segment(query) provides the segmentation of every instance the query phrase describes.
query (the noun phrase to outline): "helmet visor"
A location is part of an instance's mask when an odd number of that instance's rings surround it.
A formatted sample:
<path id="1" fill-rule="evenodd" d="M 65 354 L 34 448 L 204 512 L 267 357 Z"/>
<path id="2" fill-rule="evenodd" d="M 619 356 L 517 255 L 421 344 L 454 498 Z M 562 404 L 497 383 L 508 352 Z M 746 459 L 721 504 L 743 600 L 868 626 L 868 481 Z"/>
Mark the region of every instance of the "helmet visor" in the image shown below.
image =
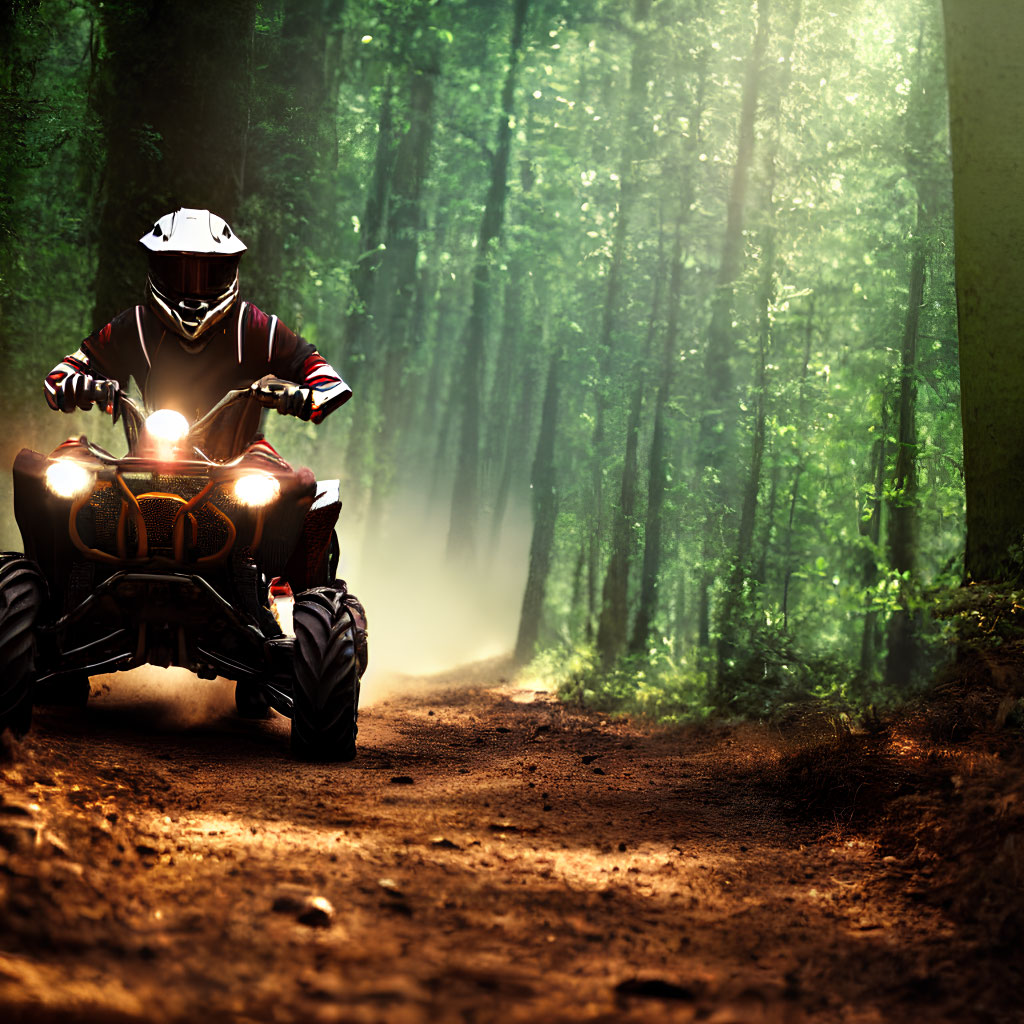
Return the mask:
<path id="1" fill-rule="evenodd" d="M 175 297 L 193 297 L 207 299 L 220 297 L 230 288 L 237 274 L 239 256 L 211 256 L 171 253 L 151 253 L 150 258 L 150 271 L 154 281 L 165 294 Z"/>

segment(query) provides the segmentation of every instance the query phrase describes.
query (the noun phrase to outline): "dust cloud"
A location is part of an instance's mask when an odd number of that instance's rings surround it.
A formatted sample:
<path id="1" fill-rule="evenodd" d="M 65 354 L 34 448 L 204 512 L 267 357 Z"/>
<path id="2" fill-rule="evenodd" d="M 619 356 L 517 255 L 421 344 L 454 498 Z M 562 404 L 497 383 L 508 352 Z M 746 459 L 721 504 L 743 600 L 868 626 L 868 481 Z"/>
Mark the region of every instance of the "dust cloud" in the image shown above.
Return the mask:
<path id="1" fill-rule="evenodd" d="M 118 717 L 152 730 L 179 731 L 204 726 L 220 719 L 235 717 L 234 682 L 225 679 L 205 680 L 182 668 L 161 668 L 153 666 L 142 666 L 129 671 L 91 677 L 90 707 L 98 701 L 108 716 Z"/>
<path id="2" fill-rule="evenodd" d="M 362 539 L 342 520 L 339 530 L 342 556 L 339 572 L 367 608 L 371 662 L 363 683 L 362 705 L 400 694 L 410 678 L 437 677 L 438 685 L 445 685 L 444 672 L 455 667 L 509 654 L 513 647 L 525 583 L 531 521 L 527 510 L 509 511 L 499 546 L 489 548 L 486 529 L 481 527 L 479 565 L 451 564 L 445 557 L 448 524 L 447 515 L 428 517 L 413 496 L 393 503 L 390 517 L 380 530 L 364 529 Z"/>

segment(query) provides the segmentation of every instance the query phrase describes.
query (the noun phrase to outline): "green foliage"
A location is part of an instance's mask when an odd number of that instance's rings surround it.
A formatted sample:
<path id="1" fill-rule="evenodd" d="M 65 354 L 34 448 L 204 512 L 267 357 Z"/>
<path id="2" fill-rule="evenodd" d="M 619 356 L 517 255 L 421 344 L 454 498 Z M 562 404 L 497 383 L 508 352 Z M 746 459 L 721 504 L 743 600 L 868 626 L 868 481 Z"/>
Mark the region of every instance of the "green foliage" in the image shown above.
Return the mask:
<path id="1" fill-rule="evenodd" d="M 973 584 L 943 590 L 936 596 L 933 609 L 935 616 L 949 624 L 948 638 L 963 650 L 997 652 L 1024 651 L 1024 590 L 1013 584 Z"/>
<path id="2" fill-rule="evenodd" d="M 524 671 L 523 675 L 556 692 L 563 700 L 606 711 L 642 716 L 663 723 L 676 724 L 701 720 L 712 713 L 713 707 L 709 701 L 709 677 L 697 665 L 697 651 L 676 652 L 670 640 L 666 639 L 645 656 L 625 659 L 611 671 L 602 671 L 594 648 L 583 646 L 568 650 L 549 649 L 538 655 Z"/>
<path id="3" fill-rule="evenodd" d="M 794 639 L 778 626 L 763 623 L 746 635 L 742 656 L 728 667 L 729 690 L 719 696 L 719 711 L 745 718 L 767 719 L 776 718 L 791 708 L 817 704 L 838 713 L 859 705 L 863 707 L 876 702 L 878 695 L 870 691 L 865 680 L 851 662 L 827 650 L 819 651 L 802 649 Z"/>

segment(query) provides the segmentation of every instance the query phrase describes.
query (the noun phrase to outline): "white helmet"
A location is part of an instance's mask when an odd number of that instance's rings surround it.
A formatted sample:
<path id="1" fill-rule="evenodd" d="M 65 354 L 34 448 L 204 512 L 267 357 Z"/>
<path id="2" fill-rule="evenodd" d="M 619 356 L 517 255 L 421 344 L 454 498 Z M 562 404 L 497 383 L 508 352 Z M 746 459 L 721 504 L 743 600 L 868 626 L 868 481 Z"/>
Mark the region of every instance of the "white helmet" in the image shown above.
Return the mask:
<path id="1" fill-rule="evenodd" d="M 226 315 L 238 298 L 238 263 L 246 247 L 223 219 L 207 210 L 183 208 L 160 218 L 138 242 L 147 252 L 149 263 L 147 294 L 153 310 L 167 326 L 189 343 L 196 343 L 200 336 Z"/>

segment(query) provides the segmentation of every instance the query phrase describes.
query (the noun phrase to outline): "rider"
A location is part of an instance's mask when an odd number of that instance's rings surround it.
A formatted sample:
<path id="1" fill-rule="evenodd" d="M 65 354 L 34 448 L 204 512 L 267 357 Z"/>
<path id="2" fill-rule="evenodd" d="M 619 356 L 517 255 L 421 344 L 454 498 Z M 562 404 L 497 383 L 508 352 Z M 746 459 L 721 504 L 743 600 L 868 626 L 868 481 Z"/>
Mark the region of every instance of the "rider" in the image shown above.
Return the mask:
<path id="1" fill-rule="evenodd" d="M 227 391 L 251 386 L 260 404 L 317 423 L 352 396 L 351 388 L 314 348 L 278 320 L 239 297 L 238 264 L 246 247 L 223 219 L 207 210 L 183 208 L 161 217 L 139 241 L 148 256 L 149 268 L 145 303 L 125 310 L 83 341 L 80 349 L 57 365 L 44 380 L 45 397 L 50 407 L 67 413 L 99 403 L 116 416 L 121 392 L 133 376 L 148 408 L 174 408 L 192 421 L 209 411 Z M 260 384 L 267 375 L 289 382 L 289 386 Z"/>

